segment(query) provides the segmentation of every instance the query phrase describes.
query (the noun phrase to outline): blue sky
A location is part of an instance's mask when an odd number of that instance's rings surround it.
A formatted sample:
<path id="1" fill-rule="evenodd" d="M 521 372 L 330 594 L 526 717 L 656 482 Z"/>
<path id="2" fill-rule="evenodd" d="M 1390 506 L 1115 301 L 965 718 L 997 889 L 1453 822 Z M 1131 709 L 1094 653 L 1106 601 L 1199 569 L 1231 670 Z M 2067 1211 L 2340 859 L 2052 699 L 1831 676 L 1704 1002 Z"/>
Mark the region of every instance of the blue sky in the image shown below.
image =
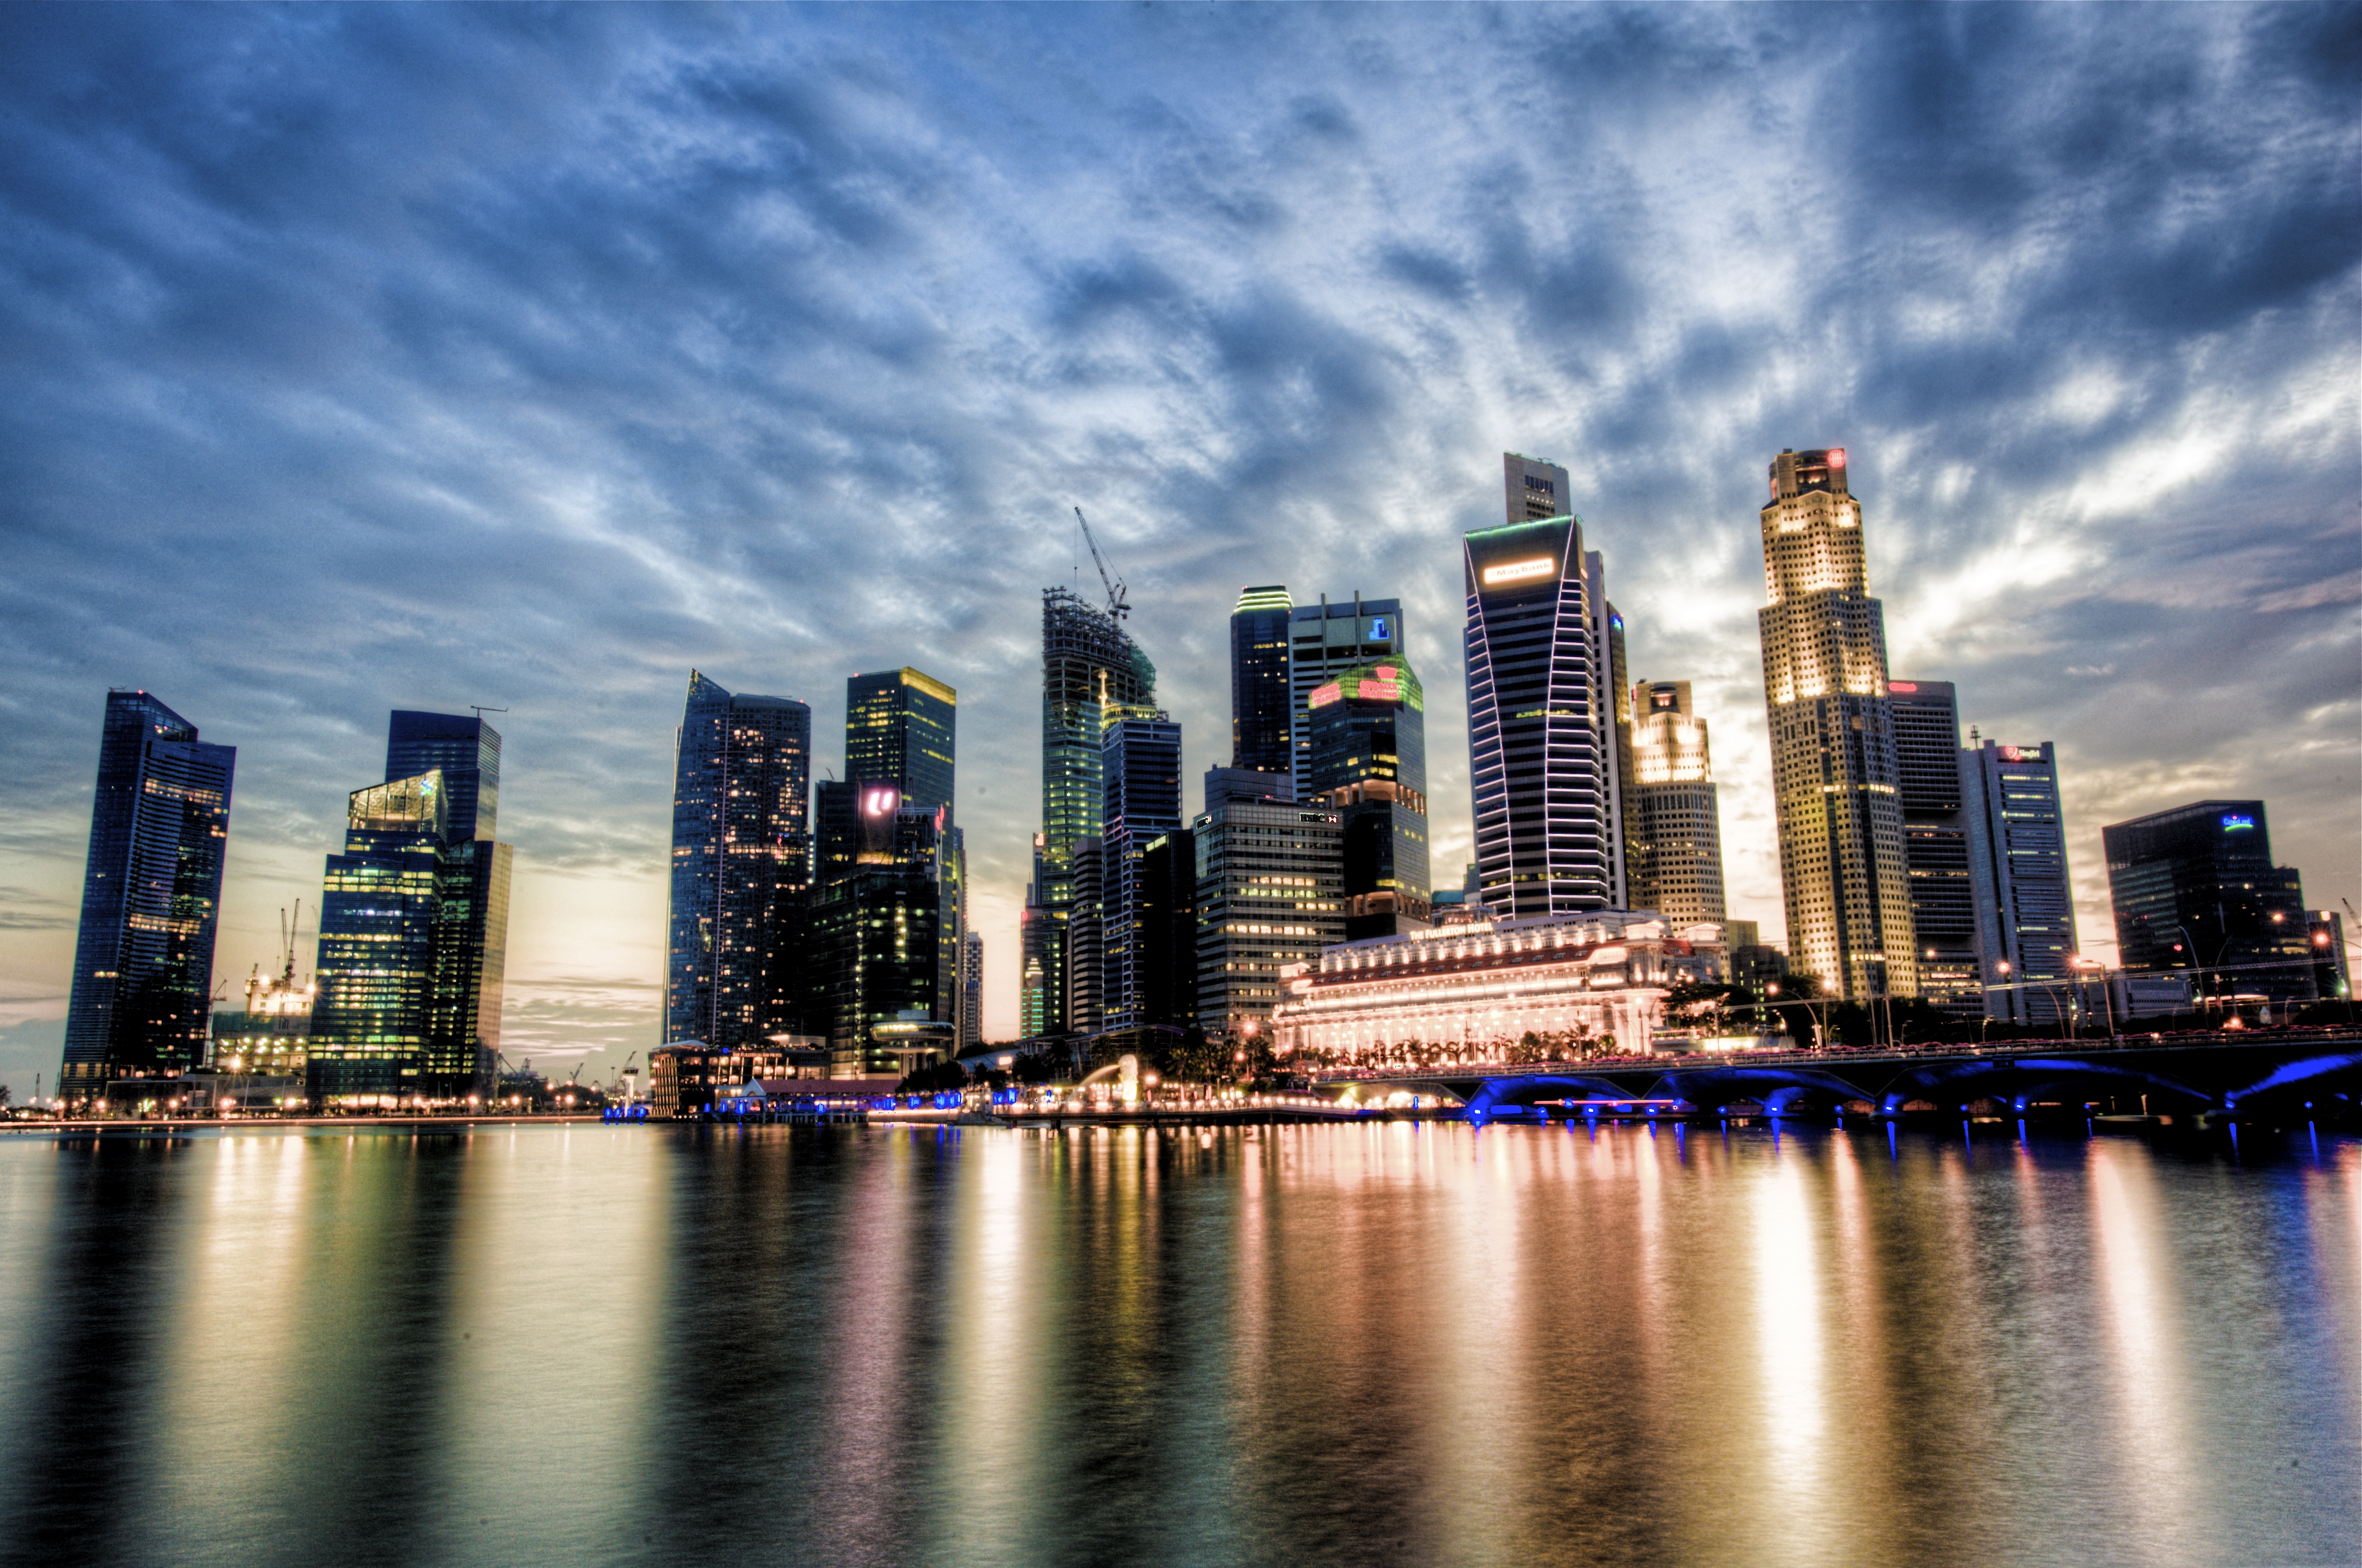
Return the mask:
<path id="1" fill-rule="evenodd" d="M 0 15 L 0 1075 L 22 1095 L 55 1064 L 105 689 L 144 685 L 240 753 L 217 977 L 270 961 L 280 908 L 315 900 L 348 790 L 376 779 L 389 708 L 506 706 L 502 834 L 519 845 L 508 1055 L 603 1067 L 655 1042 L 672 738 L 688 673 L 813 702 L 822 762 L 840 758 L 844 676 L 911 662 L 960 689 L 960 809 L 977 877 L 993 1032 L 1014 1032 L 1014 921 L 1038 806 L 1038 591 L 1073 579 L 1079 502 L 1122 574 L 1194 771 L 1227 759 L 1226 613 L 1242 583 L 1398 596 L 1428 691 L 1440 867 L 1464 861 L 1468 831 L 1456 535 L 1493 515 L 1504 448 L 1561 460 L 1631 631 L 1635 677 L 1692 679 L 1713 734 L 1735 914 L 1780 923 L 1758 645 L 1763 468 L 1782 447 L 1847 446 L 1897 676 L 1953 679 L 1984 735 L 2060 743 L 2085 948 L 2111 952 L 2100 824 L 2207 795 L 2260 795 L 2314 905 L 2361 897 L 2362 304 L 2362 12 L 2351 7 L 25 7 Z"/>

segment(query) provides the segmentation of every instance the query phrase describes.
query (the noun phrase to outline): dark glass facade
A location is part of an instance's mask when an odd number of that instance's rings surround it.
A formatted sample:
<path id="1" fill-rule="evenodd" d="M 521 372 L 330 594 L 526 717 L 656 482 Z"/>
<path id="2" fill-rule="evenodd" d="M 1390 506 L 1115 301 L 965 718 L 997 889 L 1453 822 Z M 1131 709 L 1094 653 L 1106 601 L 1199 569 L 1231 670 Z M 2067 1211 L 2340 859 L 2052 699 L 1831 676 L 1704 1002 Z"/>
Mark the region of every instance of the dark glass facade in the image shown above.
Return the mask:
<path id="1" fill-rule="evenodd" d="M 1971 874 L 1970 830 L 1963 801 L 1963 756 L 1955 688 L 1951 682 L 1896 679 L 1889 682 L 1898 788 L 1904 824 L 1904 857 L 1923 999 L 1959 1016 L 1982 1016 L 1985 1005 L 1980 974 L 1976 882 Z"/>
<path id="2" fill-rule="evenodd" d="M 1310 767 L 1306 798 L 1334 810 L 1339 819 L 1345 941 L 1425 929 L 1431 916 L 1422 686 L 1407 659 L 1365 664 L 1313 690 L 1309 699 Z"/>
<path id="3" fill-rule="evenodd" d="M 819 984 L 802 972 L 804 911 L 811 878 L 810 820 L 811 709 L 791 698 L 734 695 L 693 670 L 679 736 L 668 899 L 666 1012 L 666 1040 L 701 1039 L 716 1045 L 742 1045 L 778 1033 L 806 1033 L 805 1004 Z"/>
<path id="4" fill-rule="evenodd" d="M 1269 772 L 1288 772 L 1293 765 L 1289 635 L 1293 602 L 1284 584 L 1243 588 L 1231 620 L 1231 664 L 1233 725 L 1232 767 Z"/>
<path id="5" fill-rule="evenodd" d="M 105 1078 L 177 1073 L 200 1062 L 207 1035 L 215 944 L 236 748 L 200 742 L 197 728 L 145 691 L 113 690 L 106 700 L 59 1092 L 67 1100 L 94 1098 Z"/>
<path id="6" fill-rule="evenodd" d="M 1148 843 L 1182 828 L 1182 726 L 1162 712 L 1133 712 L 1112 721 L 1102 736 L 1103 819 L 1098 880 L 1101 1028 L 1126 1029 L 1147 1023 L 1144 969 L 1155 961 L 1145 949 L 1149 935 L 1142 909 L 1143 860 Z"/>
<path id="7" fill-rule="evenodd" d="M 853 676 L 848 681 L 844 771 L 854 783 L 888 782 L 900 790 L 904 805 L 930 808 L 953 804 L 955 786 L 956 699 L 955 690 L 911 668 L 893 671 Z"/>
<path id="8" fill-rule="evenodd" d="M 1357 592 L 1351 601 L 1330 602 L 1324 596 L 1319 603 L 1296 606 L 1289 614 L 1291 764 L 1289 767 L 1297 799 L 1310 799 L 1310 697 L 1314 690 L 1364 663 L 1404 657 L 1407 646 L 1401 604 L 1396 598 L 1364 599 Z"/>
<path id="9" fill-rule="evenodd" d="M 860 841 L 852 875 L 813 890 L 811 940 L 826 976 L 829 1049 L 843 1069 L 877 1075 L 900 1073 L 957 1051 L 960 878 L 947 807 L 901 807 L 889 786 L 867 786 L 859 798 Z"/>
<path id="10" fill-rule="evenodd" d="M 453 839 L 495 839 L 502 737 L 480 715 L 456 715 L 414 711 L 395 711 L 391 714 L 384 778 L 390 781 L 440 771 L 447 784 L 449 830 Z"/>
<path id="11" fill-rule="evenodd" d="M 1185 1030 L 1196 1021 L 1198 996 L 1197 871 L 1193 833 L 1186 827 L 1154 837 L 1143 846 L 1137 878 L 1136 915 L 1139 941 L 1136 1022 Z"/>
<path id="12" fill-rule="evenodd" d="M 2126 971 L 2195 970 L 2195 993 L 2203 999 L 2257 993 L 2279 1000 L 2311 1000 L 2319 994 L 2310 939 L 2312 923 L 2296 869 L 2273 866 L 2264 801 L 2208 800 L 2103 828 L 2120 955 Z"/>

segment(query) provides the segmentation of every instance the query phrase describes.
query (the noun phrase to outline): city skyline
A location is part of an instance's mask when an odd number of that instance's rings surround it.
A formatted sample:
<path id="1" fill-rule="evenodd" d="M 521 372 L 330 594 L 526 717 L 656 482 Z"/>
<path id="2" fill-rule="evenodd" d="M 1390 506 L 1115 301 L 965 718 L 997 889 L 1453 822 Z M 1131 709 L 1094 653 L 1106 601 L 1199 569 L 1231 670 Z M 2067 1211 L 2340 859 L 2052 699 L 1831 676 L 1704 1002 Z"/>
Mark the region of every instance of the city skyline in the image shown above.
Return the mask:
<path id="1" fill-rule="evenodd" d="M 1190 745 L 1183 758 L 1194 812 L 1196 778 L 1228 758 L 1227 617 L 1243 584 L 1399 596 L 1428 693 L 1435 878 L 1451 886 L 1469 853 L 1453 567 L 1461 534 L 1496 513 L 1489 469 L 1504 447 L 1568 465 L 1570 496 L 1631 626 L 1631 668 L 1694 681 L 1713 729 L 1731 915 L 1778 932 L 1770 783 L 1753 613 L 1759 467 L 1782 447 L 1848 449 L 1893 670 L 1956 683 L 1963 723 L 2014 742 L 2049 739 L 2058 751 L 2081 940 L 2113 951 L 2099 827 L 2209 797 L 2269 801 L 2278 858 L 2302 870 L 2309 904 L 2356 898 L 2353 220 L 2345 102 L 2307 76 L 2300 20 L 2203 13 L 2119 38 L 2088 17 L 1984 18 L 1980 53 L 2018 64 L 1926 111 L 1934 178 L 1882 163 L 1881 140 L 1919 123 L 1892 83 L 1970 46 L 1898 16 L 1868 24 L 1827 64 L 1801 53 L 1800 28 L 1630 13 L 1650 42 L 1619 44 L 1604 21 L 1513 16 L 1498 42 L 1413 17 L 1238 22 L 1240 37 L 1184 30 L 1196 68 L 1163 92 L 1179 127 L 1159 139 L 1069 92 L 1044 113 L 1105 125 L 1148 159 L 1145 174 L 1044 160 L 890 84 L 885 97 L 926 134 L 863 118 L 855 72 L 747 23 L 755 56 L 812 104 L 843 165 L 903 170 L 863 226 L 821 184 L 762 177 L 827 242 L 795 252 L 812 302 L 787 314 L 816 366 L 834 353 L 884 369 L 892 419 L 855 394 L 760 370 L 756 401 L 781 413 L 724 413 L 698 388 L 758 370 L 726 349 L 723 375 L 648 355 L 637 380 L 613 368 L 652 342 L 626 333 L 636 289 L 566 229 L 524 224 L 513 241 L 589 289 L 579 336 L 535 337 L 535 284 L 490 282 L 513 320 L 495 324 L 453 284 L 485 282 L 488 259 L 440 227 L 467 180 L 531 205 L 535 141 L 567 111 L 532 103 L 468 133 L 466 170 L 421 149 L 427 193 L 370 260 L 351 248 L 373 212 L 348 206 L 390 101 L 370 92 L 332 120 L 275 199 L 259 209 L 198 178 L 203 139 L 127 125 L 158 160 L 72 195 L 9 177 L 10 210 L 55 255 L 100 256 L 189 305 L 241 293 L 183 243 L 252 221 L 292 256 L 342 257 L 316 291 L 267 261 L 257 331 L 217 333 L 95 296 L 40 318 L 5 436 L 26 478 L 8 548 L 10 889 L 1 1071 L 20 1096 L 55 1066 L 88 823 L 96 702 L 110 685 L 158 690 L 241 751 L 215 977 L 232 981 L 273 952 L 275 911 L 315 893 L 348 790 L 378 772 L 388 709 L 508 708 L 502 835 L 518 845 L 505 1050 L 606 1065 L 656 1037 L 671 737 L 687 668 L 815 700 L 813 778 L 843 769 L 832 692 L 855 671 L 916 665 L 964 692 L 962 823 L 988 951 L 988 1036 L 1015 1033 L 1012 956 L 1025 842 L 1038 822 L 1038 646 L 1033 607 L 1045 585 L 1096 597 L 1062 507 L 1078 501 L 1131 585 L 1138 639 Z M 1702 84 L 1691 125 L 1607 125 L 1546 104 L 1553 124 L 1605 151 L 1634 197 L 1619 206 L 1518 130 L 1507 105 L 1457 121 L 1426 105 L 1537 47 L 1650 101 Z M 2204 48 L 2246 61 L 2230 84 L 2191 87 L 2204 156 L 2143 161 L 2153 134 L 2139 92 L 2094 112 L 2119 173 L 2048 160 L 2047 82 L 2133 83 L 2144 62 Z M 1856 250 L 1792 239 L 1735 243 L 1794 265 L 1749 283 L 1717 266 L 1694 286 L 1662 282 L 1772 218 L 1776 170 L 1835 169 L 1841 203 L 1879 202 Z M 1887 83 L 1851 119 L 1783 121 L 1734 175 L 1684 190 L 1693 140 L 1740 147 L 1748 77 L 1786 72 L 1800 103 L 1836 92 L 1846 59 Z M 616 21 L 550 69 L 636 115 L 690 123 L 710 111 L 635 95 L 625 63 L 711 59 L 690 31 Z M 1141 92 L 1169 22 L 1016 13 L 1011 28 Z M 378 24 L 444 47 L 443 76 L 412 83 L 463 119 L 493 102 L 492 77 L 447 51 L 482 36 L 527 53 L 553 50 L 480 16 L 390 16 Z M 718 312 L 781 304 L 744 238 L 658 330 L 698 328 Z M 1446 172 L 1397 224 L 1334 183 L 1407 169 L 1423 137 Z M 664 240 L 681 215 L 584 162 L 560 177 L 614 204 L 615 227 Z M 984 261 L 959 318 L 931 282 L 930 202 Z M 2000 190 L 1941 145 L 1943 116 L 1971 114 L 2027 174 Z M 95 167 L 64 101 L 33 94 L 24 132 L 59 168 Z M 1341 31 L 1358 31 L 1411 110 L 1392 126 L 1357 99 Z M 12 22 L 22 52 L 72 80 L 96 48 L 38 17 Z M 126 18 L 125 55 L 152 64 L 203 47 L 199 30 L 168 17 Z M 1472 226 L 1461 204 L 1493 178 L 1487 160 L 1534 183 L 1524 211 Z M 207 81 L 175 88 L 199 121 L 293 90 Z M 166 190 L 197 193 L 185 234 L 111 225 Z M 939 182 L 999 168 L 1007 218 L 970 213 Z M 1100 241 L 1057 238 L 1050 212 L 1078 191 L 1110 218 Z M 809 442 L 757 454 L 815 410 L 845 436 L 844 467 Z M 876 31 L 850 15 L 808 20 L 850 55 L 883 59 Z M 2054 214 L 2119 197 L 2138 220 L 2072 229 L 2062 244 Z M 466 332 L 529 390 L 446 356 L 438 334 Z M 950 394 L 906 398 L 897 354 L 932 359 Z M 995 332 L 1041 346 L 1045 380 L 979 348 Z M 369 46 L 333 25 L 309 45 L 348 71 Z M 425 326 L 350 303 L 374 289 L 423 302 Z M 2022 262 L 2009 300 L 1981 293 L 1974 259 Z M 1253 57 L 1283 41 L 1305 62 L 1275 92 Z M 419 547 L 462 569 L 403 587 L 398 563 Z M 957 94 L 997 103 L 1021 83 L 978 64 Z M 359 414 L 379 437 L 336 439 L 303 405 Z M 1227 368 L 1181 370 L 1144 340 L 1166 337 Z M 172 425 L 140 387 L 197 410 L 213 435 Z M 193 573 L 187 602 L 160 604 L 149 588 L 166 570 Z M 692 413 L 658 436 L 635 423 L 677 394 Z M 883 282 L 873 309 L 844 291 L 858 257 Z M 233 425 L 282 444 L 284 460 L 258 461 Z M 1288 235 L 1317 212 L 1317 260 Z M 1734 50 L 1775 72 L 1701 64 Z"/>

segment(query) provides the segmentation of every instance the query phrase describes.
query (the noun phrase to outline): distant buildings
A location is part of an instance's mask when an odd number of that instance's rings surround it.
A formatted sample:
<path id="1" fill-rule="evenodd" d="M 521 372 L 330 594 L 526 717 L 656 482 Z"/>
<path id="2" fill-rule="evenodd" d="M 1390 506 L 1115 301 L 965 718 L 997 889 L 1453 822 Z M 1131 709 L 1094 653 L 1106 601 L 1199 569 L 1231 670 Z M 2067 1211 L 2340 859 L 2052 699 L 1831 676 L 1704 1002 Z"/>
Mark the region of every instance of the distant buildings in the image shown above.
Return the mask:
<path id="1" fill-rule="evenodd" d="M 962 1055 L 980 1047 L 983 1043 L 984 943 L 981 934 L 970 930 L 962 938 L 960 967 L 961 1008 L 959 1015 L 959 1049 Z"/>
<path id="2" fill-rule="evenodd" d="M 58 1096 L 68 1102 L 95 1099 L 108 1078 L 175 1074 L 199 1063 L 206 1044 L 216 927 L 236 755 L 235 748 L 200 742 L 198 729 L 145 690 L 114 690 L 105 703 L 84 885 L 66 1023 Z"/>
<path id="3" fill-rule="evenodd" d="M 1311 745 L 1310 719 L 1312 692 L 1357 666 L 1369 662 L 1402 657 L 1407 650 L 1400 602 L 1392 598 L 1364 600 L 1357 591 L 1351 602 L 1330 602 L 1324 594 L 1319 603 L 1294 606 L 1289 624 L 1291 766 L 1297 799 L 1306 798 Z"/>
<path id="4" fill-rule="evenodd" d="M 1979 1017 L 1986 1010 L 1979 961 L 1978 885 L 1970 871 L 1970 832 L 1963 806 L 1963 778 L 1973 760 L 1960 747 L 1960 722 L 1952 682 L 1896 679 L 1888 683 L 1904 834 L 1904 857 L 1922 999 L 1959 1017 Z"/>
<path id="5" fill-rule="evenodd" d="M 2022 747 L 1988 742 L 1961 754 L 1959 771 L 1977 921 L 1984 1015 L 2023 1024 L 2067 1022 L 2078 946 L 2056 756 L 2052 743 Z"/>
<path id="6" fill-rule="evenodd" d="M 692 670 L 678 742 L 668 899 L 664 1039 L 733 1046 L 800 1030 L 812 980 L 796 968 L 801 944 L 782 944 L 777 933 L 784 918 L 793 930 L 807 895 L 811 875 L 811 708 L 795 698 L 736 695 Z"/>
<path id="7" fill-rule="evenodd" d="M 1308 802 L 1328 806 L 1339 818 L 1345 939 L 1349 941 L 1425 929 L 1430 922 L 1430 881 L 1423 689 L 1408 660 L 1400 657 L 1360 665 L 1310 692 L 1308 773 L 1299 791 Z"/>
<path id="8" fill-rule="evenodd" d="M 1150 1022 L 1150 969 L 1158 960 L 1147 946 L 1163 931 L 1143 901 L 1149 899 L 1144 861 L 1149 845 L 1182 829 L 1182 727 L 1161 710 L 1110 710 L 1102 738 L 1103 830 L 1099 842 L 1098 898 L 1101 1029 L 1128 1029 Z"/>
<path id="9" fill-rule="evenodd" d="M 1291 598 L 1284 584 L 1243 588 L 1231 619 L 1232 735 L 1232 767 L 1271 772 L 1288 773 L 1294 766 L 1290 650 Z"/>
<path id="10" fill-rule="evenodd" d="M 2209 800 L 2103 827 L 2120 959 L 2127 973 L 2191 970 L 2202 1001 L 2259 994 L 2277 1001 L 2312 1000 L 2318 994 L 2313 955 L 2315 922 L 2305 910 L 2299 872 L 2272 865 L 2265 803 L 2256 800 Z"/>
<path id="11" fill-rule="evenodd" d="M 1687 681 L 1641 681 L 1631 688 L 1633 767 L 1624 799 L 1628 898 L 1634 910 L 1659 911 L 1675 931 L 1704 922 L 1723 923 L 1727 920 L 1716 783 L 1713 777 L 1706 722 L 1695 713 Z"/>
<path id="12" fill-rule="evenodd" d="M 1511 455 L 1505 459 L 1513 522 L 1471 532 L 1463 539 L 1471 773 L 1482 903 L 1496 918 L 1529 918 L 1620 908 L 1625 900 L 1612 620 L 1599 557 L 1584 553 L 1581 525 L 1571 513 L 1529 521 L 1533 508 L 1564 502 L 1565 470 Z"/>
<path id="13" fill-rule="evenodd" d="M 481 718 L 396 712 L 389 727 L 388 772 L 427 761 L 425 772 L 395 776 L 349 793 L 345 848 L 326 859 L 318 939 L 317 983 L 307 1049 L 306 1094 L 326 1104 L 395 1105 L 419 1100 L 451 1102 L 491 1093 L 500 1037 L 513 850 L 493 839 L 500 780 L 500 738 Z"/>
<path id="14" fill-rule="evenodd" d="M 1918 974 L 1881 602 L 1868 594 L 1860 503 L 1849 494 L 1844 450 L 1783 451 L 1770 466 L 1771 499 L 1759 514 L 1771 603 L 1759 613 L 1791 966 L 1816 975 L 1826 994 L 1856 1001 L 1918 994 Z"/>

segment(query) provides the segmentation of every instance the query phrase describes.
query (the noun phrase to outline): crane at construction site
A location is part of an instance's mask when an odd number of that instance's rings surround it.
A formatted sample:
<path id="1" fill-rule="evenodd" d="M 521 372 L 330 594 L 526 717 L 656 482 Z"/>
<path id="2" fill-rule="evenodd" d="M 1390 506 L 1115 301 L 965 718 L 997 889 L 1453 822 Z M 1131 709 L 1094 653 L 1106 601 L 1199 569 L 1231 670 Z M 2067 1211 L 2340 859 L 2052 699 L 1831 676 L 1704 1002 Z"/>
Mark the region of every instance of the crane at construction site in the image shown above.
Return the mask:
<path id="1" fill-rule="evenodd" d="M 1110 617 L 1120 623 L 1129 616 L 1129 606 L 1125 599 L 1127 589 L 1121 580 L 1113 578 L 1080 507 L 1076 505 L 1074 512 L 1108 594 Z"/>

